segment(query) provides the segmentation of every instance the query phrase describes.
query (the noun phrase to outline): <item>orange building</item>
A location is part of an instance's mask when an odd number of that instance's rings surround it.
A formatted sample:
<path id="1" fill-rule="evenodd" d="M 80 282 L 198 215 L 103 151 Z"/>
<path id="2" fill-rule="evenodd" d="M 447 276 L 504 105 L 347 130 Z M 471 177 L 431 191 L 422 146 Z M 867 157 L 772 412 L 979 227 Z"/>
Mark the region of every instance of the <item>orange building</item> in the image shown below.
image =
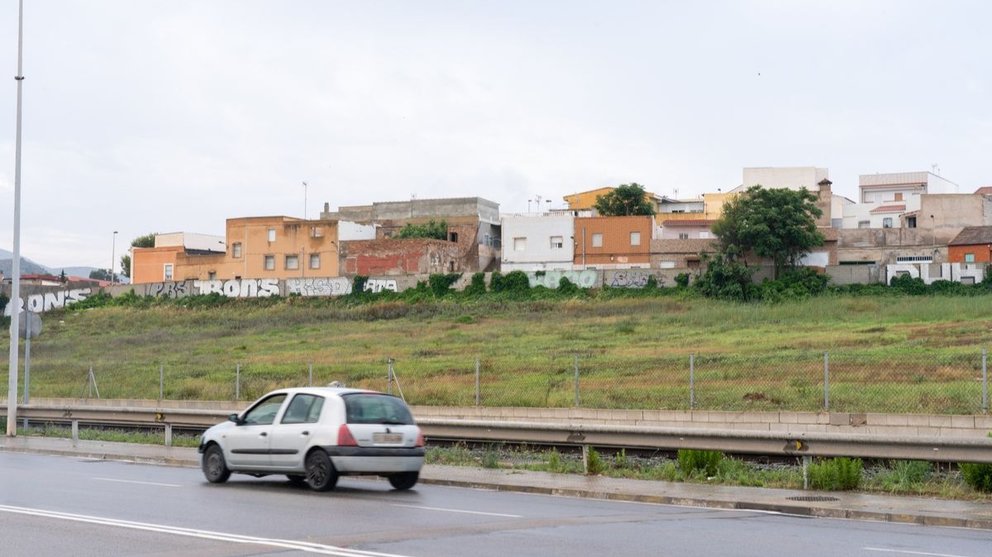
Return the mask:
<path id="1" fill-rule="evenodd" d="M 333 220 L 307 220 L 283 216 L 245 217 L 228 219 L 226 225 L 226 241 L 216 236 L 185 234 L 171 234 L 157 235 L 155 248 L 132 248 L 132 282 L 136 284 L 188 280 L 219 280 L 247 278 L 277 278 L 335 277 L 339 275 L 338 246 L 338 222 Z"/>
<path id="2" fill-rule="evenodd" d="M 992 263 L 992 226 L 978 226 L 974 227 L 966 227 L 952 240 L 948 244 L 948 262 L 967 263 Z"/>
<path id="3" fill-rule="evenodd" d="M 568 204 L 568 209 L 572 211 L 593 210 L 598 198 L 611 192 L 617 188 L 613 187 L 603 187 L 595 189 L 563 196 L 563 200 Z M 653 193 L 645 192 L 644 197 L 657 212 L 660 206 L 661 197 Z"/>
<path id="4" fill-rule="evenodd" d="M 654 218 L 650 216 L 619 216 L 615 217 L 581 217 L 575 219 L 575 245 L 574 266 L 579 270 L 590 268 L 603 269 L 648 268 L 650 264 L 650 252 L 654 226 Z"/>

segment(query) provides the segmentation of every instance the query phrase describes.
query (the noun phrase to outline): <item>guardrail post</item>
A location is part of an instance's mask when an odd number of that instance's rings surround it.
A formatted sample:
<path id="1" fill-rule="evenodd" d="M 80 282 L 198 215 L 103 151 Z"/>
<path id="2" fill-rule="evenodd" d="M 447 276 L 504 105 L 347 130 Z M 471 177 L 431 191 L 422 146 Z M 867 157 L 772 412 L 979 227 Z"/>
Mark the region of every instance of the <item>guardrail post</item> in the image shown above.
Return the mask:
<path id="1" fill-rule="evenodd" d="M 172 429 L 172 425 L 166 422 L 165 427 L 165 446 L 170 447 L 172 446 L 172 435 L 173 431 Z"/>
<path id="2" fill-rule="evenodd" d="M 480 362 L 479 358 L 475 358 L 475 406 L 480 406 L 481 399 L 480 376 Z"/>
<path id="3" fill-rule="evenodd" d="M 577 354 L 573 356 L 574 368 L 574 406 L 579 408 L 580 404 L 580 396 L 579 373 L 578 356 Z"/>
<path id="4" fill-rule="evenodd" d="M 988 386 L 987 349 L 983 347 L 982 356 L 982 412 L 987 414 L 989 411 Z"/>
<path id="5" fill-rule="evenodd" d="M 690 404 L 690 410 L 694 409 L 696 405 L 695 393 L 694 376 L 694 354 L 690 354 L 689 365 L 690 365 L 689 376 Z"/>
<path id="6" fill-rule="evenodd" d="M 824 410 L 829 412 L 829 352 L 825 352 L 824 355 Z"/>
<path id="7" fill-rule="evenodd" d="M 808 471 L 811 458 L 809 455 L 803 455 L 802 460 L 803 489 L 808 491 L 809 487 L 809 476 Z"/>
<path id="8" fill-rule="evenodd" d="M 240 364 L 236 364 L 236 374 L 235 395 L 235 400 L 240 400 Z"/>
<path id="9" fill-rule="evenodd" d="M 72 420 L 71 425 L 71 433 L 72 441 L 74 445 L 78 442 L 79 438 L 79 424 L 78 420 Z"/>

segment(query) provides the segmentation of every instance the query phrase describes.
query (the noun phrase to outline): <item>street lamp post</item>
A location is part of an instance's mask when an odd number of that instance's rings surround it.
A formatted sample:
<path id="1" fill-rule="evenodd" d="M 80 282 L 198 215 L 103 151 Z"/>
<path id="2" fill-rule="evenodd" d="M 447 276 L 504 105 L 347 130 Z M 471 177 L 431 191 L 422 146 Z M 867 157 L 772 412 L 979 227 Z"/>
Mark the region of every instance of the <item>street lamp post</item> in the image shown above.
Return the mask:
<path id="1" fill-rule="evenodd" d="M 19 345 L 20 295 L 20 211 L 21 189 L 21 162 L 22 86 L 24 78 L 22 70 L 23 22 L 23 0 L 19 0 L 18 9 L 18 51 L 17 72 L 15 79 L 17 86 L 16 105 L 15 162 L 14 189 L 14 214 L 11 307 L 9 363 L 9 378 L 7 398 L 7 412 L 6 435 L 10 437 L 16 436 L 16 428 Z"/>
<path id="2" fill-rule="evenodd" d="M 303 217 L 305 221 L 307 218 L 307 194 L 308 184 L 305 180 L 302 183 L 304 190 L 304 213 Z"/>
<path id="3" fill-rule="evenodd" d="M 115 255 L 116 237 L 119 231 L 113 231 L 112 250 L 112 254 L 110 270 L 110 281 L 112 285 L 116 283 L 115 276 Z"/>

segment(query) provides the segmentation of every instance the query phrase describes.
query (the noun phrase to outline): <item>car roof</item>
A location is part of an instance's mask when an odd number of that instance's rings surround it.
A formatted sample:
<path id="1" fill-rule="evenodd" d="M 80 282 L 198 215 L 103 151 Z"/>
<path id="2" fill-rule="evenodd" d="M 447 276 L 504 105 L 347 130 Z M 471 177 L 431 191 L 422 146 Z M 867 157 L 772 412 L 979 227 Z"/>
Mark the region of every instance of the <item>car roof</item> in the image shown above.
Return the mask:
<path id="1" fill-rule="evenodd" d="M 313 394 L 318 394 L 323 396 L 332 395 L 344 395 L 357 393 L 374 394 L 379 394 L 389 396 L 393 396 L 382 392 L 366 389 L 362 389 L 342 387 L 297 387 L 295 388 L 287 388 L 275 390 L 267 394 L 281 393 L 292 394 L 304 393 Z"/>

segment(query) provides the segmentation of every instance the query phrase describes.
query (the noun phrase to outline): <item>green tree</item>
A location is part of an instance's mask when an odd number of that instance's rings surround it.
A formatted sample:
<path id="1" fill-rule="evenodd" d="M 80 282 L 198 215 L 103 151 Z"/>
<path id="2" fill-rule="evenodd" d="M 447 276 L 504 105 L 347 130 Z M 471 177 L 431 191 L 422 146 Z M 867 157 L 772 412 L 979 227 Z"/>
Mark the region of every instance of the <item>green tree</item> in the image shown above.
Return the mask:
<path id="1" fill-rule="evenodd" d="M 427 238 L 443 240 L 447 240 L 447 224 L 445 220 L 437 221 L 432 219 L 427 223 L 418 225 L 410 223 L 406 224 L 396 235 L 397 238 Z"/>
<path id="2" fill-rule="evenodd" d="M 89 273 L 89 278 L 91 279 L 107 281 L 111 281 L 111 273 L 109 269 L 95 269 Z"/>
<path id="3" fill-rule="evenodd" d="M 774 263 L 775 278 L 779 278 L 784 271 L 795 268 L 803 256 L 809 253 L 812 248 L 823 244 L 825 237 L 817 230 L 816 220 L 823 212 L 816 206 L 817 196 L 807 190 L 767 189 L 760 186 L 752 186 L 742 194 L 734 198 L 724 206 L 722 215 L 713 226 L 713 231 L 719 240 L 719 252 L 730 261 L 742 260 L 747 265 L 746 256 L 751 253 L 757 256 L 771 259 Z"/>
<path id="4" fill-rule="evenodd" d="M 655 215 L 655 211 L 642 186 L 636 183 L 619 185 L 610 192 L 597 197 L 594 207 L 601 216 Z"/>
<path id="5" fill-rule="evenodd" d="M 155 237 L 158 233 L 149 233 L 132 239 L 131 247 L 150 248 L 155 247 Z M 120 260 L 122 274 L 126 277 L 131 278 L 131 258 L 130 254 L 123 254 Z"/>

